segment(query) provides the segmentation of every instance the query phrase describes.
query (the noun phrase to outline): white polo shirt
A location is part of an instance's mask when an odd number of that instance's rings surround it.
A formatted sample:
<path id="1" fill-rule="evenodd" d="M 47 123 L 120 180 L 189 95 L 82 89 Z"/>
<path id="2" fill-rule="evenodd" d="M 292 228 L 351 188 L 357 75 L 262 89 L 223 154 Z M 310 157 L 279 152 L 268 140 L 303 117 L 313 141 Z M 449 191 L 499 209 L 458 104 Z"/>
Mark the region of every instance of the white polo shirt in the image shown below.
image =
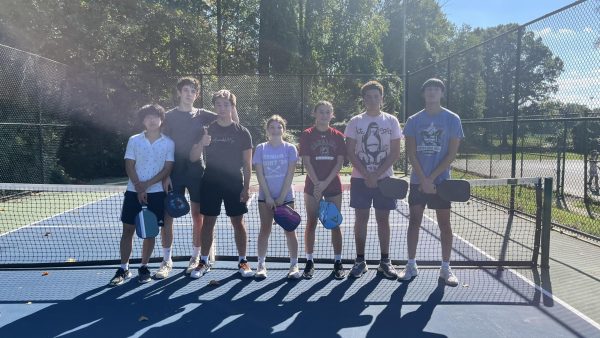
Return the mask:
<path id="1" fill-rule="evenodd" d="M 144 132 L 131 136 L 128 141 L 124 158 L 135 161 L 135 169 L 140 181 L 146 181 L 157 175 L 164 167 L 166 161 L 174 162 L 174 142 L 169 138 L 163 134 L 156 140 L 152 143 L 147 139 Z M 162 182 L 157 182 L 145 190 L 149 193 L 159 192 L 163 191 Z M 134 185 L 130 178 L 127 188 L 128 191 L 136 192 Z"/>

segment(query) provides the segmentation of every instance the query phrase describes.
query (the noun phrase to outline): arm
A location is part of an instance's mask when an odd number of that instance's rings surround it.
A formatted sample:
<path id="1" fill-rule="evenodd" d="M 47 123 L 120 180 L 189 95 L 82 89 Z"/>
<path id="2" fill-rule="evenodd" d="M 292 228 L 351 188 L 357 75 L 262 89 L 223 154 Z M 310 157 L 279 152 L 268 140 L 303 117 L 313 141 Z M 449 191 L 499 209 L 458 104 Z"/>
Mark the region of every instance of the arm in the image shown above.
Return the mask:
<path id="1" fill-rule="evenodd" d="M 265 202 L 267 206 L 271 209 L 273 209 L 275 205 L 275 203 L 271 195 L 269 190 L 268 185 L 264 176 L 263 165 L 259 163 L 258 162 L 255 166 L 257 178 L 259 185 L 260 188 L 263 192 L 265 196 Z"/>
<path id="2" fill-rule="evenodd" d="M 282 189 L 278 198 L 275 202 L 277 206 L 278 206 L 282 205 L 285 201 L 286 195 L 288 194 L 293 178 L 297 161 L 291 161 L 289 162 L 288 163 L 288 168 L 283 185 Z"/>
<path id="3" fill-rule="evenodd" d="M 413 136 L 405 136 L 406 148 L 407 153 L 409 161 L 413 169 L 413 171 L 419 179 L 421 191 L 425 193 L 435 193 L 435 190 L 433 186 L 433 181 L 425 176 L 416 155 L 416 138 Z"/>
<path id="4" fill-rule="evenodd" d="M 147 204 L 147 195 L 146 191 L 147 187 L 143 182 L 140 182 L 139 178 L 135 169 L 135 160 L 130 159 L 126 159 L 125 162 L 126 172 L 128 176 L 134 185 L 137 193 L 138 200 L 140 204 Z"/>
<path id="5" fill-rule="evenodd" d="M 390 152 L 387 157 L 385 161 L 379 167 L 374 174 L 377 179 L 395 163 L 400 157 L 400 138 L 394 139 L 390 141 Z"/>
<path id="6" fill-rule="evenodd" d="M 252 149 L 247 149 L 242 152 L 243 164 L 243 181 L 244 179 L 243 186 L 244 184 L 243 190 L 240 195 L 240 201 L 244 203 L 248 201 L 249 197 L 249 188 L 251 176 L 252 166 Z"/>
<path id="7" fill-rule="evenodd" d="M 211 140 L 211 136 L 209 135 L 206 127 L 204 127 L 204 134 L 199 142 L 193 145 L 191 150 L 190 151 L 189 155 L 189 159 L 191 162 L 195 162 L 199 160 L 202 156 L 205 147 L 209 145 L 210 145 Z"/>

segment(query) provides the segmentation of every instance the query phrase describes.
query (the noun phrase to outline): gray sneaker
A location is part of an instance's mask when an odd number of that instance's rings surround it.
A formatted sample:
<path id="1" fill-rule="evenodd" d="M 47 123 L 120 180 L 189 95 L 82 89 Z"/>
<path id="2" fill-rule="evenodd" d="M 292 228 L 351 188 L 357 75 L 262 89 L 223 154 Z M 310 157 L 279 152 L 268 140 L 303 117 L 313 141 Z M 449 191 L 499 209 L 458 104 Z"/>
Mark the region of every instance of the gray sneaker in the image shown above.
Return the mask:
<path id="1" fill-rule="evenodd" d="M 391 263 L 389 259 L 388 260 L 384 260 L 380 261 L 378 268 L 378 271 L 383 273 L 383 275 L 387 278 L 393 279 L 397 279 L 398 278 L 398 274 L 396 270 L 392 264 Z"/>
<path id="2" fill-rule="evenodd" d="M 415 277 L 418 276 L 418 268 L 416 264 L 407 264 L 405 268 L 398 274 L 398 278 L 401 280 L 406 280 L 404 281 L 410 280 Z"/>
<path id="3" fill-rule="evenodd" d="M 445 284 L 449 286 L 456 287 L 459 283 L 457 278 L 453 273 L 450 268 L 441 268 L 440 271 L 439 278 L 443 280 L 444 280 Z"/>
<path id="4" fill-rule="evenodd" d="M 350 275 L 355 278 L 359 278 L 365 273 L 369 270 L 365 261 L 361 261 L 363 262 L 355 262 L 355 263 L 350 272 Z"/>
<path id="5" fill-rule="evenodd" d="M 168 262 L 162 261 L 158 270 L 154 275 L 154 279 L 158 280 L 167 278 L 172 269 L 172 262 Z"/>

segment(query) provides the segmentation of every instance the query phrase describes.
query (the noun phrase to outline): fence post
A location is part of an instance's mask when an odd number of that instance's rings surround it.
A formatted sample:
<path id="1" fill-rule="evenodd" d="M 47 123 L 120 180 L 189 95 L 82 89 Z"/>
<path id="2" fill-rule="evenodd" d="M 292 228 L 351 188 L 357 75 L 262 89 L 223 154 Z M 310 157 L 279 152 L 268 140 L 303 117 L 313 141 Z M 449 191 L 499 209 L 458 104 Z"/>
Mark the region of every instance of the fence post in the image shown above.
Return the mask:
<path id="1" fill-rule="evenodd" d="M 302 74 L 300 75 L 301 95 L 301 105 L 300 109 L 301 117 L 301 125 L 300 132 L 303 132 L 305 128 L 304 127 L 304 110 L 305 102 L 304 83 L 304 75 Z M 301 172 L 303 176 L 305 173 L 304 171 L 304 167 L 303 160 L 301 160 Z"/>
<path id="2" fill-rule="evenodd" d="M 552 222 L 551 224 L 552 214 L 551 212 L 552 208 L 552 189 L 553 183 L 551 177 L 546 177 L 548 178 L 544 178 L 544 195 L 543 206 L 542 229 L 541 252 L 541 268 L 545 269 L 549 269 L 549 259 L 550 241 L 550 237 Z"/>
<path id="3" fill-rule="evenodd" d="M 519 104 L 519 98 L 521 63 L 521 51 L 522 47 L 523 27 L 518 28 L 517 41 L 516 60 L 515 71 L 514 86 L 513 109 L 512 144 L 511 169 L 511 178 L 516 178 L 516 160 L 518 136 L 518 126 Z"/>
<path id="4" fill-rule="evenodd" d="M 402 117 L 402 121 L 405 125 L 407 118 L 407 109 L 409 100 L 408 97 L 409 79 L 410 75 L 408 71 L 405 71 L 404 74 L 403 99 Z M 407 175 L 409 174 L 408 163 L 408 156 L 406 147 L 406 143 L 405 142 L 404 153 L 404 174 Z"/>

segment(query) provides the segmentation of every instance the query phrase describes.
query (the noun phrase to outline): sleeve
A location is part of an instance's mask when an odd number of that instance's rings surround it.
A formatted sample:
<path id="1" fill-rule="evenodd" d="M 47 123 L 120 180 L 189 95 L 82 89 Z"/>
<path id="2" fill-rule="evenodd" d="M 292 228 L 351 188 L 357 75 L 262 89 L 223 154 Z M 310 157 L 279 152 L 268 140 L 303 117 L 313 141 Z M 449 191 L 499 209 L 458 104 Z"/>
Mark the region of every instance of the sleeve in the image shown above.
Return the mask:
<path id="1" fill-rule="evenodd" d="M 202 109 L 200 116 L 202 124 L 205 126 L 207 126 L 211 124 L 215 121 L 217 120 L 218 116 L 217 114 L 213 112 L 208 110 Z"/>
<path id="2" fill-rule="evenodd" d="M 248 129 L 244 127 L 243 126 L 243 131 L 242 146 L 242 150 L 246 150 L 251 149 L 253 148 L 252 139 L 251 135 Z"/>
<path id="3" fill-rule="evenodd" d="M 299 156 L 309 156 L 310 154 L 308 150 L 308 134 L 306 131 L 306 130 L 301 133 L 299 141 L 299 147 L 298 152 L 299 150 Z"/>
<path id="4" fill-rule="evenodd" d="M 287 147 L 288 158 L 288 162 L 298 161 L 298 152 L 296 148 L 293 144 L 289 144 L 288 149 Z"/>
<path id="5" fill-rule="evenodd" d="M 400 127 L 399 121 L 395 116 L 391 116 L 391 139 L 393 140 L 397 139 L 402 138 L 402 131 Z"/>
<path id="6" fill-rule="evenodd" d="M 129 138 L 126 148 L 124 159 L 136 160 L 135 151 L 134 140 L 134 136 L 133 136 Z"/>
<path id="7" fill-rule="evenodd" d="M 356 140 L 357 135 L 356 134 L 356 126 L 355 128 L 356 123 L 356 119 L 352 117 L 346 127 L 344 133 L 348 139 L 349 138 Z"/>
<path id="8" fill-rule="evenodd" d="M 338 132 L 336 135 L 338 146 L 339 151 L 338 152 L 338 156 L 346 156 L 347 154 L 346 144 L 344 136 L 341 132 Z"/>
<path id="9" fill-rule="evenodd" d="M 414 137 L 416 136 L 414 122 L 414 118 L 410 117 L 407 120 L 406 124 L 405 124 L 403 132 L 404 136 L 409 136 Z"/>
<path id="10" fill-rule="evenodd" d="M 258 145 L 257 145 L 253 156 L 252 159 L 252 164 L 254 165 L 261 164 L 262 162 L 262 155 L 263 149 L 263 145 L 262 143 Z"/>
<path id="11" fill-rule="evenodd" d="M 167 139 L 169 140 L 168 145 L 166 161 L 170 162 L 174 162 L 174 143 L 171 139 Z"/>
<path id="12" fill-rule="evenodd" d="M 453 121 L 453 126 L 452 130 L 453 130 L 452 136 L 453 138 L 457 138 L 464 139 L 465 136 L 463 130 L 461 120 L 459 116 L 455 115 L 452 121 Z"/>

